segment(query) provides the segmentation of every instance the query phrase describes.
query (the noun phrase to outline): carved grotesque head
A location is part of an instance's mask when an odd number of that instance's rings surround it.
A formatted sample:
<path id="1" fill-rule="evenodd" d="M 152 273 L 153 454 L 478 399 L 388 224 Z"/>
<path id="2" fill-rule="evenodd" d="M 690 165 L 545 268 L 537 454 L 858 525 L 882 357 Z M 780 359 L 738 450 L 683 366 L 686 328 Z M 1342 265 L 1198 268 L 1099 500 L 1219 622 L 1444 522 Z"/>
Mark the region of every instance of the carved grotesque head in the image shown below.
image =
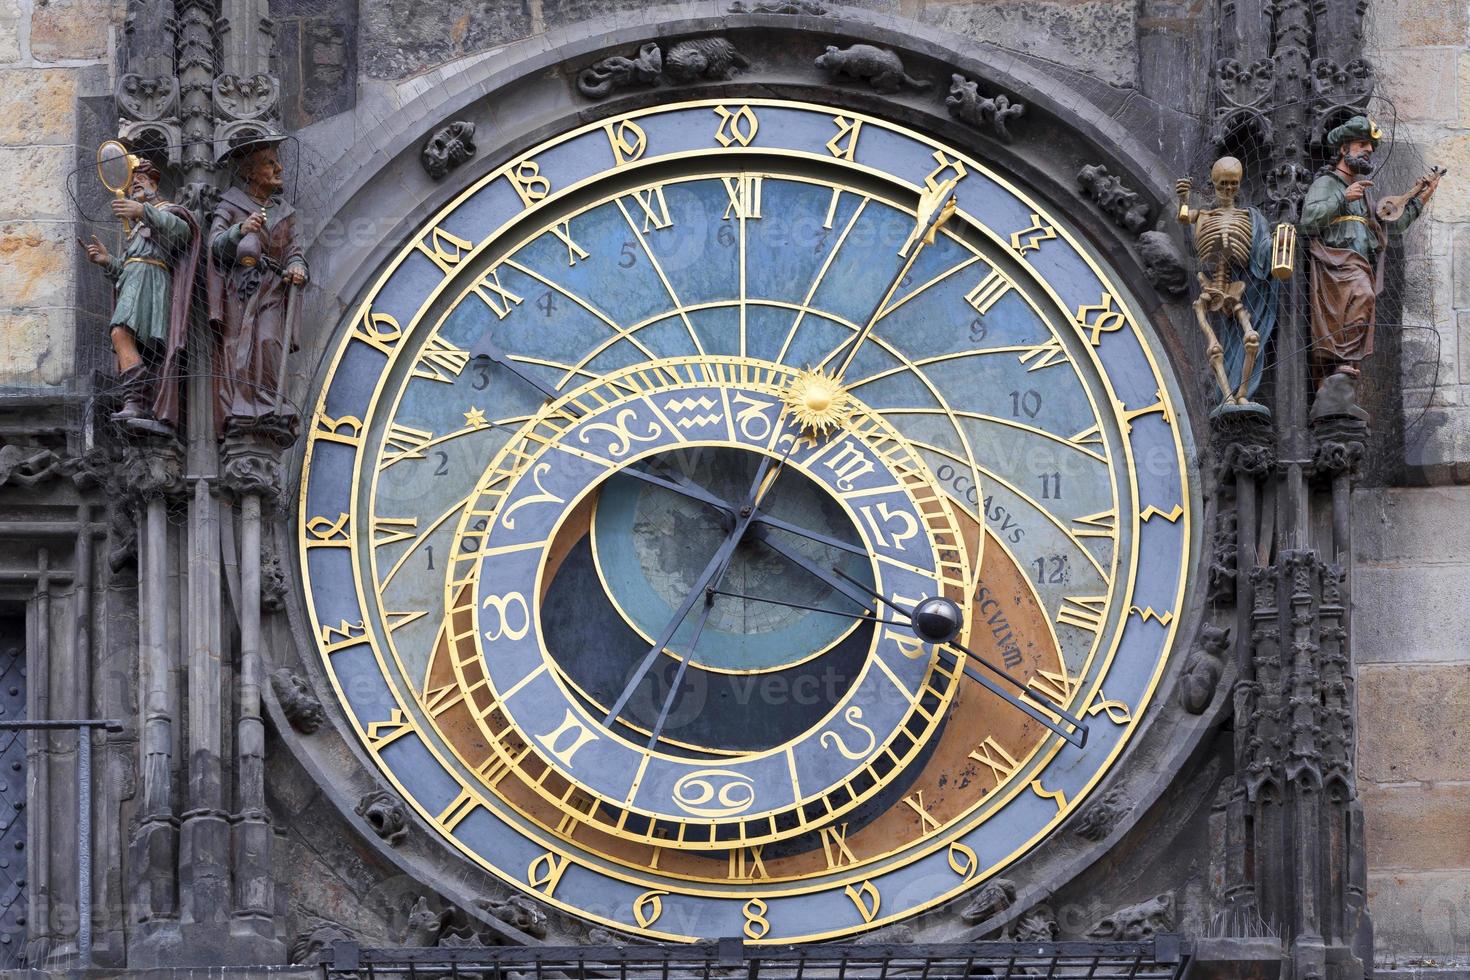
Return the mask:
<path id="1" fill-rule="evenodd" d="M 1225 156 L 1216 161 L 1211 170 L 1211 179 L 1219 208 L 1233 208 L 1243 177 L 1243 166 L 1239 160 L 1233 157 Z"/>

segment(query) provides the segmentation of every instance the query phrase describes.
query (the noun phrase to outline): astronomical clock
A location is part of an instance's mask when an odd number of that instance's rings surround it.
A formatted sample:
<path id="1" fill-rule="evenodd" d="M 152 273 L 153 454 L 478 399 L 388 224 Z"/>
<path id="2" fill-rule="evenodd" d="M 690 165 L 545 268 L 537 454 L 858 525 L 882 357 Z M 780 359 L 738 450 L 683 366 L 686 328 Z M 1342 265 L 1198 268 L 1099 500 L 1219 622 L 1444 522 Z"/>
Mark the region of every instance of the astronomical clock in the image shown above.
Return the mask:
<path id="1" fill-rule="evenodd" d="M 449 848 L 514 889 L 604 928 L 666 941 L 736 936 L 768 944 L 853 936 L 945 903 L 1039 849 L 1117 762 L 1152 710 L 1182 612 L 1195 536 L 1185 410 L 1136 302 L 1058 210 L 979 158 L 876 118 L 808 103 L 755 100 L 675 102 L 611 117 L 538 144 L 474 181 L 409 236 L 341 325 L 310 416 L 296 522 L 306 602 L 321 664 L 367 759 Z"/>

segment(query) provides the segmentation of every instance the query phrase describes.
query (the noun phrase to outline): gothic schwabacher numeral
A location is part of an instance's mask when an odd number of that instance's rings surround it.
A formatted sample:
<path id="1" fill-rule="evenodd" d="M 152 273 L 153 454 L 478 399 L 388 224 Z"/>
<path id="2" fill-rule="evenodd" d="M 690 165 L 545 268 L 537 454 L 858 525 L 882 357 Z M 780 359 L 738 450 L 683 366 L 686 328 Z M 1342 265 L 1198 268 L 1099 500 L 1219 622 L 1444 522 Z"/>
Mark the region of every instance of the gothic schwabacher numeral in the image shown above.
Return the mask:
<path id="1" fill-rule="evenodd" d="M 966 165 L 958 158 L 952 158 L 941 150 L 937 150 L 931 155 L 936 162 L 936 166 L 925 178 L 925 184 L 930 192 L 938 191 L 941 185 L 950 180 L 959 181 L 966 177 L 968 173 Z"/>
<path id="2" fill-rule="evenodd" d="M 402 329 L 395 317 L 385 313 L 374 313 L 369 309 L 365 309 L 362 316 L 354 323 L 350 339 L 357 340 L 384 354 L 391 354 L 402 338 Z"/>
<path id="3" fill-rule="evenodd" d="M 721 177 L 725 189 L 729 200 L 721 219 L 761 219 L 761 209 L 762 177 L 742 174 L 736 177 Z"/>
<path id="4" fill-rule="evenodd" d="M 843 823 L 838 825 L 821 828 L 820 834 L 825 857 L 829 870 L 857 863 L 857 859 L 846 840 L 849 823 Z"/>
<path id="5" fill-rule="evenodd" d="M 844 892 L 854 904 L 864 921 L 870 923 L 878 915 L 881 905 L 881 897 L 879 889 L 870 881 L 863 881 L 860 887 L 855 888 L 851 885 L 845 886 Z"/>
<path id="6" fill-rule="evenodd" d="M 1058 623 L 1071 626 L 1094 633 L 1100 632 L 1106 608 L 1107 596 L 1065 597 L 1055 619 Z"/>
<path id="7" fill-rule="evenodd" d="M 748 147 L 758 132 L 759 122 L 755 114 L 748 105 L 741 105 L 733 112 L 721 104 L 712 110 L 720 117 L 714 139 L 726 148 L 732 144 L 738 144 L 743 147 Z"/>
<path id="8" fill-rule="evenodd" d="M 486 273 L 472 288 L 475 293 L 490 309 L 498 319 L 505 319 L 514 307 L 523 303 L 523 298 L 502 285 L 500 278 L 501 266 L 497 266 Z"/>
<path id="9" fill-rule="evenodd" d="M 968 753 L 968 757 L 984 765 L 989 768 L 997 786 L 1001 785 L 1013 777 L 1020 767 L 1018 760 L 1013 756 L 991 736 L 987 736 L 976 749 Z"/>
<path id="10" fill-rule="evenodd" d="M 1047 223 L 1036 212 L 1030 215 L 1032 223 L 1028 226 L 1013 233 L 1010 237 L 1010 246 L 1020 255 L 1024 255 L 1029 251 L 1040 249 L 1042 242 L 1057 238 L 1057 232 L 1055 228 Z"/>
<path id="11" fill-rule="evenodd" d="M 645 234 L 651 229 L 662 230 L 672 226 L 672 221 L 662 185 L 633 192 L 633 196 L 644 216 L 642 230 Z"/>
<path id="12" fill-rule="evenodd" d="M 368 723 L 367 735 L 369 747 L 375 751 L 380 751 L 394 741 L 413 730 L 412 722 L 401 709 L 394 709 L 387 720 Z"/>
<path id="13" fill-rule="evenodd" d="M 426 342 L 415 363 L 411 376 L 438 382 L 451 384 L 462 373 L 470 358 L 469 352 L 461 349 L 438 335 L 434 335 Z"/>
<path id="14" fill-rule="evenodd" d="M 728 851 L 728 878 L 750 879 L 768 878 L 769 875 L 763 862 L 763 845 L 749 845 Z"/>
<path id="15" fill-rule="evenodd" d="M 645 131 L 631 120 L 624 120 L 616 123 L 608 122 L 603 126 L 613 153 L 615 166 L 619 167 L 639 159 L 647 149 L 647 137 Z"/>
<path id="16" fill-rule="evenodd" d="M 423 449 L 434 437 L 434 433 L 393 422 L 384 437 L 382 456 L 384 465 L 396 462 L 403 459 L 424 459 Z"/>
<path id="17" fill-rule="evenodd" d="M 309 519 L 304 526 L 307 533 L 306 547 L 350 547 L 350 515 L 340 512 L 336 519 L 320 516 Z"/>
<path id="18" fill-rule="evenodd" d="M 575 242 L 571 234 L 570 218 L 551 227 L 551 233 L 564 244 L 567 250 L 569 267 L 575 266 L 579 259 L 585 260 L 589 257 L 589 253 Z"/>
<path id="19" fill-rule="evenodd" d="M 854 160 L 863 120 L 849 118 L 843 115 L 835 115 L 833 121 L 837 128 L 837 133 L 825 143 L 826 149 L 836 158 L 850 161 Z M 829 224 L 823 227 L 831 227 Z"/>
<path id="20" fill-rule="evenodd" d="M 521 160 L 507 171 L 506 176 L 525 207 L 529 207 L 533 204 L 546 198 L 551 191 L 551 181 L 541 174 L 538 162 L 530 160 Z"/>
<path id="21" fill-rule="evenodd" d="M 1027 369 L 1028 373 L 1067 362 L 1066 354 L 1060 340 L 1054 338 L 1044 343 L 1030 348 L 1018 355 L 1019 362 L 1028 365 Z"/>
<path id="22" fill-rule="evenodd" d="M 362 444 L 362 434 L 363 420 L 355 416 L 346 415 L 335 418 L 320 413 L 315 420 L 312 433 L 316 440 L 336 442 L 359 448 Z"/>
<path id="23" fill-rule="evenodd" d="M 418 517 L 399 518 L 375 517 L 372 524 L 372 538 L 374 548 L 413 538 L 418 526 Z"/>
<path id="24" fill-rule="evenodd" d="M 1081 538 L 1093 537 L 1100 538 L 1111 538 L 1115 536 L 1117 528 L 1117 511 L 1109 510 L 1103 512 L 1072 518 L 1072 533 L 1074 537 Z"/>
<path id="25" fill-rule="evenodd" d="M 365 642 L 367 638 L 364 622 L 360 621 L 353 623 L 343 620 L 335 627 L 324 623 L 319 632 L 319 642 L 323 653 L 330 654 L 344 648 Z"/>
<path id="26" fill-rule="evenodd" d="M 1010 280 L 998 269 L 993 268 L 966 294 L 965 299 L 981 316 L 985 315 L 1005 294 L 1012 286 Z"/>
<path id="27" fill-rule="evenodd" d="M 556 855 L 550 851 L 531 861 L 527 870 L 527 883 L 533 888 L 549 896 L 553 895 L 570 861 L 569 857 Z"/>
<path id="28" fill-rule="evenodd" d="M 417 249 L 425 255 L 439 267 L 441 271 L 447 274 L 453 271 L 474 248 L 473 243 L 457 236 L 439 227 L 435 227 L 415 243 Z"/>
<path id="29" fill-rule="evenodd" d="M 1092 347 L 1099 347 L 1103 333 L 1113 333 L 1123 328 L 1127 322 L 1126 312 L 1116 307 L 1114 294 L 1104 291 L 1098 304 L 1085 304 L 1078 307 L 1074 321 L 1077 328 Z"/>

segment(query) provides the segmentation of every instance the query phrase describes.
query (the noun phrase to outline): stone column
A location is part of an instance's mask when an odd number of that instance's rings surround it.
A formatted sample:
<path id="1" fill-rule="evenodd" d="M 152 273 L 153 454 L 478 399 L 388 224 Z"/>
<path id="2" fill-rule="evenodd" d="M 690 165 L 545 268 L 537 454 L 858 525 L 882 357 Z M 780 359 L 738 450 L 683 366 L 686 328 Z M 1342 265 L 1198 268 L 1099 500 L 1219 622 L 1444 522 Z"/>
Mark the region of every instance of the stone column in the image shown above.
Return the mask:
<path id="1" fill-rule="evenodd" d="M 261 686 L 266 676 L 261 645 L 261 580 L 263 523 L 266 517 L 276 512 L 283 499 L 283 476 L 278 455 L 293 440 L 288 432 L 260 428 L 237 431 L 225 441 L 222 457 L 223 485 L 238 501 L 240 534 L 238 611 L 240 643 L 238 662 L 236 752 L 236 811 L 233 817 L 234 870 L 233 933 L 239 942 L 256 952 L 256 963 L 284 963 L 285 946 L 277 937 L 277 906 L 272 861 L 273 831 L 265 797 L 264 760 L 265 735 L 261 704 Z"/>
<path id="2" fill-rule="evenodd" d="M 142 500 L 143 526 L 138 542 L 141 697 L 140 781 L 138 822 L 130 844 L 133 905 L 130 918 L 138 925 L 137 939 L 129 945 L 129 965 L 167 964 L 178 941 L 178 896 L 176 876 L 179 825 L 172 786 L 174 728 L 178 714 L 178 697 L 169 640 L 168 536 L 168 496 L 183 489 L 181 448 L 173 439 L 142 442 L 125 450 L 123 483 Z"/>

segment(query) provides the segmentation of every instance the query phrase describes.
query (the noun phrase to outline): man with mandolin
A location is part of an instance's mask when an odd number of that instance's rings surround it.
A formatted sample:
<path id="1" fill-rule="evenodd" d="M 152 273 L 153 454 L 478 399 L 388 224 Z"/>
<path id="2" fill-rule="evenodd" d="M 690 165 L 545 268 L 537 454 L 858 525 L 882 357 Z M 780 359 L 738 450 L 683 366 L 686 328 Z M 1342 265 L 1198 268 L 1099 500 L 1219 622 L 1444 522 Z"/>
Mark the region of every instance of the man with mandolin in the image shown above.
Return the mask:
<path id="1" fill-rule="evenodd" d="M 1341 374 L 1350 385 L 1359 376 L 1361 361 L 1372 353 L 1376 299 L 1383 286 L 1384 255 L 1390 233 L 1400 235 L 1417 219 L 1433 195 L 1445 170 L 1433 168 L 1406 193 L 1375 202 L 1371 194 L 1372 155 L 1383 135 L 1370 118 L 1359 115 L 1332 129 L 1327 136 L 1328 147 L 1336 153 L 1336 162 L 1313 181 L 1303 202 L 1299 231 L 1310 238 L 1311 284 L 1312 370 L 1319 389 L 1330 379 Z"/>

